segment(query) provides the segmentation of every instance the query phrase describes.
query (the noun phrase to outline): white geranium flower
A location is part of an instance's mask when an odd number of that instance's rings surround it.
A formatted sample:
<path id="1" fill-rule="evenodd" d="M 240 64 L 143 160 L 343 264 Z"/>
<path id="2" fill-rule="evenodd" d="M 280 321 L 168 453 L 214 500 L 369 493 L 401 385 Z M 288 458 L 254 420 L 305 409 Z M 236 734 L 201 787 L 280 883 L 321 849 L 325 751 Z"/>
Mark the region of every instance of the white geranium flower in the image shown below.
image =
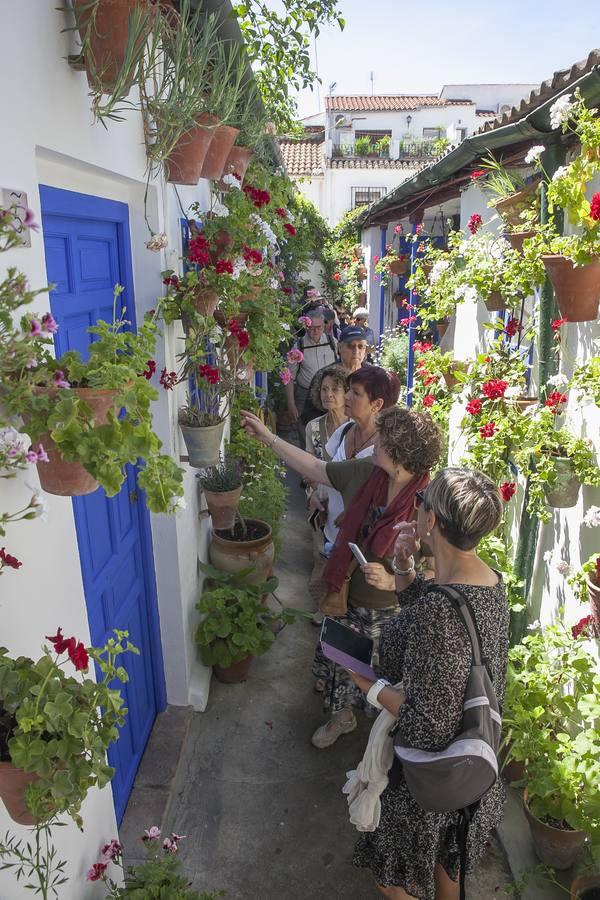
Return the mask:
<path id="1" fill-rule="evenodd" d="M 274 279 L 271 279 L 269 283 L 271 288 L 275 290 L 279 288 L 279 282 L 277 279 L 273 278 Z"/>
<path id="2" fill-rule="evenodd" d="M 514 399 L 522 396 L 523 391 L 521 387 L 517 386 L 509 386 L 505 392 L 505 397 L 508 399 Z"/>
<path id="3" fill-rule="evenodd" d="M 31 443 L 27 435 L 21 433 L 12 427 L 7 427 L 0 430 L 0 450 L 11 451 L 11 455 L 18 455 L 27 452 Z"/>
<path id="4" fill-rule="evenodd" d="M 441 259 L 435 262 L 432 268 L 430 276 L 430 284 L 434 284 L 438 280 L 442 273 L 450 267 L 450 261 Z"/>
<path id="5" fill-rule="evenodd" d="M 186 509 L 187 505 L 185 498 L 183 496 L 179 497 L 174 497 L 174 496 L 169 499 L 169 504 L 171 508 L 176 514 Z"/>
<path id="6" fill-rule="evenodd" d="M 563 576 L 569 575 L 571 572 L 571 567 L 566 561 L 562 560 L 558 560 L 555 566 L 556 570 Z"/>
<path id="7" fill-rule="evenodd" d="M 232 187 L 241 190 L 241 183 L 240 179 L 236 177 L 232 174 L 227 174 L 221 179 L 223 184 L 227 185 L 228 187 Z"/>
<path id="8" fill-rule="evenodd" d="M 583 522 L 586 527 L 600 527 L 600 507 L 593 506 L 588 509 L 583 518 Z"/>
<path id="9" fill-rule="evenodd" d="M 561 166 L 557 168 L 552 177 L 552 181 L 556 181 L 564 177 L 568 174 L 569 170 L 569 166 Z"/>
<path id="10" fill-rule="evenodd" d="M 43 521 L 47 521 L 49 510 L 49 506 L 39 490 L 30 486 L 26 482 L 26 486 L 32 491 L 32 496 L 29 503 L 29 507 L 33 513 L 32 518 L 39 518 Z"/>
<path id="11" fill-rule="evenodd" d="M 528 631 L 533 631 L 538 629 L 541 627 L 541 623 L 539 619 L 538 619 L 526 626 Z"/>
<path id="12" fill-rule="evenodd" d="M 551 550 L 547 550 L 543 555 L 543 559 L 546 563 L 550 562 L 553 556 L 553 551 Z"/>
<path id="13" fill-rule="evenodd" d="M 568 379 L 563 373 L 559 373 L 549 378 L 547 383 L 552 386 L 557 388 L 568 385 Z"/>
<path id="14" fill-rule="evenodd" d="M 545 145 L 535 145 L 530 149 L 525 157 L 524 162 L 527 164 L 531 164 L 537 162 L 540 158 L 541 154 L 545 151 Z"/>
<path id="15" fill-rule="evenodd" d="M 566 123 L 570 117 L 574 105 L 571 94 L 560 96 L 550 108 L 550 122 L 552 129 L 557 129 L 561 127 L 563 123 Z"/>
<path id="16" fill-rule="evenodd" d="M 289 332 L 291 329 L 290 325 L 286 323 L 282 323 L 281 326 L 283 329 L 284 330 Z"/>

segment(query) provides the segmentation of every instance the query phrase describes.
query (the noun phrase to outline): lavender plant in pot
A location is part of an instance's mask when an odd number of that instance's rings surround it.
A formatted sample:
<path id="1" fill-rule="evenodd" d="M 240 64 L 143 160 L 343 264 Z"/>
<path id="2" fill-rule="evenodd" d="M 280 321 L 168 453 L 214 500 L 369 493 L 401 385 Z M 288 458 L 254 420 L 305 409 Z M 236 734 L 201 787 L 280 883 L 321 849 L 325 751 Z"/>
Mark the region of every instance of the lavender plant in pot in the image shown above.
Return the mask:
<path id="1" fill-rule="evenodd" d="M 243 486 L 241 471 L 239 463 L 236 459 L 227 456 L 216 465 L 208 468 L 197 476 L 205 497 L 214 528 L 225 530 L 234 528 Z"/>

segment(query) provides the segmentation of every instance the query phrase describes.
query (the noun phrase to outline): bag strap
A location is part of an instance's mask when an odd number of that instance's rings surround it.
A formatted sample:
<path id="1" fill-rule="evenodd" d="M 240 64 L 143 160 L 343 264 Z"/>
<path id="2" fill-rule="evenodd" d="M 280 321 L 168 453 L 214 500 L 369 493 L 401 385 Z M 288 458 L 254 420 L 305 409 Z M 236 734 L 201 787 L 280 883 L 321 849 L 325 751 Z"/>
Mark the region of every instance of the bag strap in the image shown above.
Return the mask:
<path id="1" fill-rule="evenodd" d="M 459 817 L 457 825 L 457 840 L 459 848 L 460 858 L 459 880 L 460 896 L 460 900 L 466 900 L 465 884 L 466 878 L 467 854 L 468 830 L 475 814 L 481 802 L 477 802 L 459 811 Z"/>
<path id="2" fill-rule="evenodd" d="M 471 645 L 473 657 L 473 665 L 479 666 L 483 664 L 487 665 L 487 661 L 482 657 L 482 647 L 481 638 L 474 614 L 470 603 L 466 596 L 460 591 L 447 585 L 441 585 L 433 584 L 428 587 L 428 592 L 434 590 L 442 593 L 447 597 L 458 614 L 467 631 Z"/>

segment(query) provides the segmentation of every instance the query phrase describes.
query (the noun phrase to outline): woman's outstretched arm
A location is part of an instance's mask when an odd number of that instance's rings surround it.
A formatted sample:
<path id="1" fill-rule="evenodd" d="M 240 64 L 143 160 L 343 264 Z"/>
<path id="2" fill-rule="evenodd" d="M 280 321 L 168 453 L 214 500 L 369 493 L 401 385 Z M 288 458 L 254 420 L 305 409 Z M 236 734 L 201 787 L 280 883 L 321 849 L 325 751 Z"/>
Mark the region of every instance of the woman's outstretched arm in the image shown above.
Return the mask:
<path id="1" fill-rule="evenodd" d="M 295 470 L 309 482 L 330 485 L 331 483 L 326 472 L 326 462 L 317 459 L 311 454 L 283 440 L 271 432 L 257 416 L 250 412 L 241 410 L 241 423 L 248 434 L 254 437 L 274 451 L 282 461 Z"/>

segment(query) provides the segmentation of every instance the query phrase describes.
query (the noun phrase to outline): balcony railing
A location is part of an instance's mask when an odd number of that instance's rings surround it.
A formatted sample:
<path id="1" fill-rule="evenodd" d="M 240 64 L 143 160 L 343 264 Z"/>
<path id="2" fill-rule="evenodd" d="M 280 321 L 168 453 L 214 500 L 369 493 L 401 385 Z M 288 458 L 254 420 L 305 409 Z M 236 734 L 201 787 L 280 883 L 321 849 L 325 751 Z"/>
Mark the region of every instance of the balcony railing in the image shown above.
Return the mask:
<path id="1" fill-rule="evenodd" d="M 399 159 L 425 159 L 434 158 L 442 154 L 445 148 L 445 143 L 441 140 L 401 140 L 399 148 Z"/>
<path id="2" fill-rule="evenodd" d="M 399 143 L 398 160 L 426 160 L 438 157 L 447 149 L 448 143 L 445 139 L 430 139 L 420 140 L 402 139 Z M 381 146 L 376 143 L 366 144 L 359 139 L 354 142 L 334 143 L 332 149 L 333 158 L 375 158 L 390 159 L 390 144 Z"/>
<path id="3" fill-rule="evenodd" d="M 355 142 L 353 143 L 339 143 L 333 145 L 333 158 L 361 157 L 366 158 L 380 158 L 389 159 L 389 145 L 381 147 L 374 143 L 368 145 L 361 142 Z"/>

